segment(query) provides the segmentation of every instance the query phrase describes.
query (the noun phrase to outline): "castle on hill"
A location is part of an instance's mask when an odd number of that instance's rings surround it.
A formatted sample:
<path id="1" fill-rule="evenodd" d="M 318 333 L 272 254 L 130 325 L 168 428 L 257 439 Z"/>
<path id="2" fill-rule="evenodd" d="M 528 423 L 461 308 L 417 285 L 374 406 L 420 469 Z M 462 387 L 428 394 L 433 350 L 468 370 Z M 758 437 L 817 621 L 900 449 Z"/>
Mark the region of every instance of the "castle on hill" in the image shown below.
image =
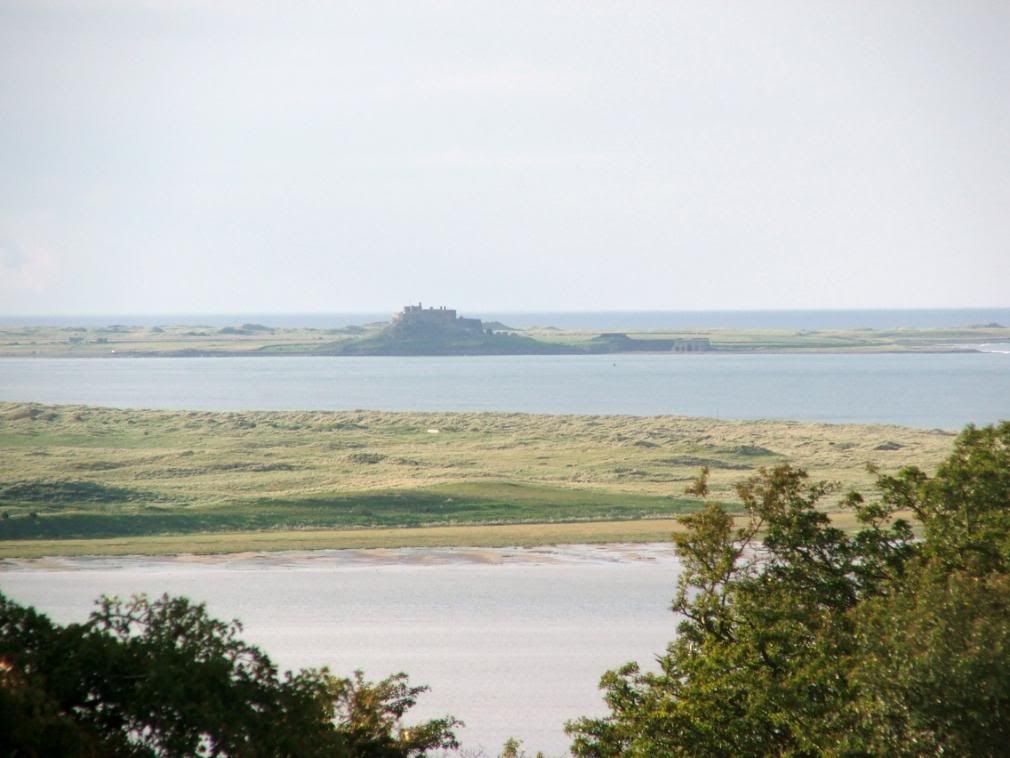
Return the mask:
<path id="1" fill-rule="evenodd" d="M 393 333 L 403 335 L 429 333 L 460 332 L 476 334 L 483 334 L 485 330 L 480 319 L 458 317 L 456 309 L 449 309 L 444 306 L 425 308 L 420 302 L 416 305 L 406 305 L 400 313 L 394 315 L 390 328 Z"/>
<path id="2" fill-rule="evenodd" d="M 523 336 L 494 334 L 502 325 L 494 323 L 491 328 L 486 328 L 480 319 L 459 317 L 456 310 L 444 306 L 424 308 L 421 302 L 405 306 L 401 312 L 394 315 L 385 333 L 395 343 L 437 344 L 440 350 L 447 345 L 462 345 L 471 351 L 477 345 L 498 350 L 503 349 L 503 340 L 511 340 L 506 347 L 512 352 L 556 354 L 571 353 L 679 352 L 705 352 L 713 350 L 708 338 L 700 337 L 676 338 L 633 338 L 623 333 L 602 333 L 582 345 L 565 345 L 539 341 Z"/>

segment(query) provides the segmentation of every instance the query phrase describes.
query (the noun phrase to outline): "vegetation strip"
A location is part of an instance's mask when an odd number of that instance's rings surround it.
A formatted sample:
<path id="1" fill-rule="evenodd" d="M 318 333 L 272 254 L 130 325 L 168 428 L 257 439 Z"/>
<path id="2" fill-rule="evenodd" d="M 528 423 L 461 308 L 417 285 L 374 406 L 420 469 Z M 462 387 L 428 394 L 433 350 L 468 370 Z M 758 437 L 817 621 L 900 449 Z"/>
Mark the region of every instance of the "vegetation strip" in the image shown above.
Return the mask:
<path id="1" fill-rule="evenodd" d="M 79 539 L 0 541 L 0 560 L 72 556 L 179 555 L 183 554 L 202 555 L 335 549 L 372 549 L 466 547 L 490 548 L 572 544 L 645 543 L 669 541 L 671 534 L 684 530 L 681 522 L 671 517 L 631 521 L 493 525 L 489 526 L 453 526 L 414 528 L 210 533 L 190 535 L 162 535 L 112 539 Z M 850 530 L 856 526 L 855 518 L 849 512 L 832 512 L 829 517 L 838 528 Z"/>
<path id="2" fill-rule="evenodd" d="M 871 462 L 887 472 L 918 461 L 933 466 L 948 452 L 953 434 L 888 426 L 837 425 L 763 421 L 741 422 L 679 417 L 567 416 L 495 413 L 277 412 L 226 413 L 122 410 L 87 407 L 3 403 L 0 412 L 0 541 L 26 543 L 6 554 L 38 554 L 27 543 L 42 540 L 146 540 L 175 535 L 194 542 L 199 535 L 236 545 L 256 539 L 317 540 L 321 530 L 348 530 L 353 545 L 430 544 L 436 532 L 421 530 L 413 542 L 403 542 L 402 527 L 482 526 L 437 544 L 498 544 L 494 525 L 511 524 L 526 528 L 521 545 L 558 541 L 535 533 L 569 523 L 570 542 L 637 538 L 631 526 L 592 527 L 589 522 L 627 522 L 671 517 L 698 509 L 700 500 L 683 492 L 701 467 L 710 468 L 712 495 L 733 507 L 736 483 L 754 471 L 786 462 L 806 468 L 814 478 L 840 482 L 840 490 L 868 491 L 875 476 L 865 468 Z M 398 537 L 362 537 L 364 528 L 390 528 Z M 825 507 L 836 507 L 838 497 L 825 499 Z"/>

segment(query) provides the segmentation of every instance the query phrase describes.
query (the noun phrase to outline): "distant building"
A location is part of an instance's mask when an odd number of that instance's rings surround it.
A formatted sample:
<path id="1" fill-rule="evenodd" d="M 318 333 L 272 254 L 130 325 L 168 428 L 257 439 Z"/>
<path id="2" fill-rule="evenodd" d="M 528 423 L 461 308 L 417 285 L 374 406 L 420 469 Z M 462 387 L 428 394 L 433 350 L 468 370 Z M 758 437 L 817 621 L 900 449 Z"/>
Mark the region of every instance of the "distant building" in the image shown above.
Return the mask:
<path id="1" fill-rule="evenodd" d="M 605 345 L 610 352 L 621 352 L 644 351 L 702 352 L 713 350 L 709 338 L 632 338 L 624 333 L 609 332 L 600 334 L 590 341 L 594 344 Z"/>
<path id="2" fill-rule="evenodd" d="M 443 306 L 437 308 L 431 307 L 425 309 L 420 301 L 417 305 L 406 305 L 400 313 L 394 315 L 390 328 L 394 333 L 408 334 L 451 331 L 456 332 L 470 332 L 481 335 L 484 331 L 481 319 L 458 317 L 456 309 L 449 309 Z"/>
<path id="3" fill-rule="evenodd" d="M 712 349 L 709 338 L 685 338 L 675 340 L 671 349 L 675 352 L 693 352 L 708 351 Z"/>

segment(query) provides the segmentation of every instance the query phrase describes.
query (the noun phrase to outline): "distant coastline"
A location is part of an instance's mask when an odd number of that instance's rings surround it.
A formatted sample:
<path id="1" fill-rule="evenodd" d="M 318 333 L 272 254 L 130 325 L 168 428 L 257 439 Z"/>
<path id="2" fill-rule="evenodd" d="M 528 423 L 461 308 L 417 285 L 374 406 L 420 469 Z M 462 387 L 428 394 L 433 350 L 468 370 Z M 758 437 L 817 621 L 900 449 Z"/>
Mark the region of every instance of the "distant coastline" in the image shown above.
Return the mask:
<path id="1" fill-rule="evenodd" d="M 363 331 L 265 328 L 251 333 L 240 326 L 220 328 L 184 326 L 146 328 L 114 325 L 110 327 L 0 327 L 0 360 L 14 358 L 54 359 L 63 358 L 112 359 L 143 358 L 430 357 L 626 355 L 631 354 L 857 354 L 922 353 L 945 354 L 1010 351 L 1010 328 L 999 326 L 952 329 L 858 330 L 706 330 L 667 332 L 597 332 L 532 329 L 465 335 L 390 337 L 381 327 Z"/>
<path id="2" fill-rule="evenodd" d="M 293 326 L 282 323 L 311 318 L 290 315 L 235 318 L 220 326 L 198 316 L 187 317 L 187 324 L 167 319 L 144 323 L 130 317 L 80 317 L 63 326 L 55 316 L 46 324 L 0 325 L 0 357 L 56 358 L 61 357 L 181 357 L 438 356 L 599 355 L 638 353 L 884 353 L 893 352 L 962 353 L 1010 350 L 1010 309 L 928 311 L 770 312 L 704 313 L 614 313 L 492 314 L 484 319 L 443 306 L 423 307 L 419 302 L 384 318 L 369 314 L 325 317 L 343 326 Z M 783 321 L 817 324 L 831 319 L 845 323 L 938 323 L 944 326 L 814 328 L 810 326 L 760 327 L 756 324 Z M 746 328 L 659 326 L 664 322 L 721 323 L 736 320 L 750 323 Z M 574 323 L 597 323 L 590 328 Z"/>
<path id="3" fill-rule="evenodd" d="M 693 329 L 873 329 L 882 330 L 904 328 L 921 329 L 965 327 L 997 323 L 1010 327 L 1010 306 L 987 308 L 885 309 L 733 310 L 680 311 L 676 310 L 603 311 L 474 311 L 469 314 L 485 321 L 499 321 L 519 329 L 554 327 L 561 330 L 642 331 Z M 96 328 L 116 324 L 145 327 L 186 324 L 220 328 L 243 323 L 265 323 L 277 328 L 291 329 L 300 328 L 331 329 L 389 320 L 392 309 L 374 311 L 335 311 L 331 313 L 267 313 L 263 312 L 143 314 L 116 313 L 100 314 L 56 314 L 44 315 L 0 314 L 0 328 L 22 326 L 81 327 Z"/>

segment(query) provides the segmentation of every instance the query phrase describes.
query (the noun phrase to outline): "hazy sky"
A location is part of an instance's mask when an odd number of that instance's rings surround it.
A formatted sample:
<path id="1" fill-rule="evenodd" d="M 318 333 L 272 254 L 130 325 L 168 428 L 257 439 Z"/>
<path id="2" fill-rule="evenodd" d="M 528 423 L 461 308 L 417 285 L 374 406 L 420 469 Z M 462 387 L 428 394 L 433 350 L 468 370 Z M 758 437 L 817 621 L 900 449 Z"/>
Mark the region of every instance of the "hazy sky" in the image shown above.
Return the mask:
<path id="1" fill-rule="evenodd" d="M 262 2 L 222 0 L 0 0 L 0 313 L 286 312 L 390 310 L 412 300 L 476 310 L 920 307 L 1010 305 L 1010 2 L 887 2 L 524 2 Z"/>

